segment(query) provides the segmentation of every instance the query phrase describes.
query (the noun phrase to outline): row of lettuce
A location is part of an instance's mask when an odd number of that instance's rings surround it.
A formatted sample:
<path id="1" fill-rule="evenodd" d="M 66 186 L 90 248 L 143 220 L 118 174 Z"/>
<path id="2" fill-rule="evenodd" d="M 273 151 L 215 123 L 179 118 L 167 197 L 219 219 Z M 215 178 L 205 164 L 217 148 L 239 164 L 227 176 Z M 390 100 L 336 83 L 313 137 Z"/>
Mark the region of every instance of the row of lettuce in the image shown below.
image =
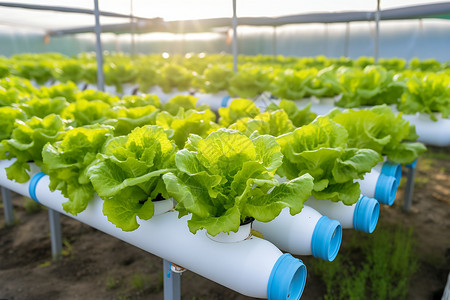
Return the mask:
<path id="1" fill-rule="evenodd" d="M 96 193 L 103 199 L 103 212 L 111 223 L 126 231 L 138 228 L 137 218 L 147 220 L 154 215 L 154 201 L 174 197 L 179 215 L 192 214 L 188 227 L 193 232 L 205 228 L 212 236 L 220 232 L 236 231 L 241 223 L 250 218 L 265 222 L 274 219 L 284 207 L 289 207 L 291 215 L 299 213 L 308 197 L 338 201 L 351 205 L 359 199 L 361 189 L 354 179 L 361 178 L 386 156 L 391 161 L 407 164 L 412 162 L 426 149 L 422 144 L 413 142 L 416 138 L 414 127 L 386 106 L 378 106 L 364 110 L 333 111 L 326 116 L 318 117 L 307 108 L 300 111 L 293 101 L 283 100 L 277 105 L 272 104 L 263 113 L 250 99 L 235 99 L 229 107 L 220 109 L 217 116 L 206 105 L 196 106 L 197 98 L 180 94 L 162 105 L 156 95 L 135 95 L 120 97 L 93 90 L 77 91 L 73 84 L 67 84 L 67 97 L 54 96 L 53 92 L 63 90 L 63 86 L 37 89 L 24 80 L 7 78 L 0 80 L 0 85 L 15 101 L 5 101 L 6 97 L 0 97 L 0 159 L 17 159 L 6 171 L 9 179 L 21 182 L 29 180 L 29 163 L 33 162 L 50 177 L 50 189 L 60 191 L 69 200 L 63 204 L 64 210 L 75 215 L 83 211 Z M 276 176 L 287 177 L 288 182 L 280 183 Z"/>
<path id="2" fill-rule="evenodd" d="M 262 56 L 240 56 L 238 73 L 232 72 L 232 57 L 228 55 L 189 55 L 183 56 L 141 55 L 132 57 L 121 53 L 105 55 L 104 73 L 106 85 L 115 86 L 120 94 L 125 84 L 135 84 L 143 93 L 155 86 L 160 86 L 164 92 L 191 90 L 212 93 L 226 91 L 233 97 L 253 98 L 264 92 L 270 92 L 273 96 L 284 99 L 295 100 L 313 96 L 321 98 L 339 96 L 336 106 L 348 108 L 386 104 L 396 105 L 398 110 L 407 114 L 426 113 L 435 121 L 435 113 L 440 113 L 446 119 L 450 113 L 450 72 L 447 64 L 442 64 L 434 59 L 424 60 L 413 59 L 407 64 L 403 59 L 380 59 L 379 64 L 374 64 L 373 58 L 364 57 L 354 60 L 347 58 L 329 58 L 323 57 L 305 58 Z M 0 59 L 0 77 L 12 75 L 32 80 L 42 85 L 47 82 L 68 82 L 96 84 L 97 72 L 95 56 L 90 53 L 83 53 L 76 57 L 67 57 L 60 54 L 49 53 L 47 54 L 22 54 Z"/>

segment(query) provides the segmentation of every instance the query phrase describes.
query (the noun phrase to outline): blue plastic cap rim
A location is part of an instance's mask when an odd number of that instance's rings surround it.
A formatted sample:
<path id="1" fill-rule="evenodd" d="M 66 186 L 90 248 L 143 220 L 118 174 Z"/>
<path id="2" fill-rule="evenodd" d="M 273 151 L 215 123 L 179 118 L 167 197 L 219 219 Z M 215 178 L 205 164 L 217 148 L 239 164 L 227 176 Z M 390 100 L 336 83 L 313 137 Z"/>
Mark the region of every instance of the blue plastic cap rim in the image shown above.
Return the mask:
<path id="1" fill-rule="evenodd" d="M 378 201 L 383 204 L 386 204 L 390 206 L 394 203 L 396 195 L 398 184 L 395 178 L 390 176 L 387 176 L 383 174 L 380 174 L 376 184 L 375 193 L 374 198 Z"/>
<path id="2" fill-rule="evenodd" d="M 312 255 L 315 257 L 320 258 L 327 261 L 333 261 L 338 254 L 342 239 L 342 227 L 340 223 L 336 220 L 332 220 L 325 216 L 322 216 L 317 223 L 314 229 L 312 237 L 311 246 Z"/>
<path id="3" fill-rule="evenodd" d="M 306 281 L 307 273 L 306 267 L 301 260 L 294 258 L 290 253 L 285 253 L 279 257 L 272 269 L 269 279 L 267 290 L 267 296 L 269 300 L 292 299 L 300 299 L 304 289 Z"/>
<path id="4" fill-rule="evenodd" d="M 368 233 L 372 233 L 376 228 L 379 217 L 380 204 L 375 199 L 364 196 L 362 196 L 356 204 L 353 216 L 353 225 L 354 229 L 360 231 Z"/>
<path id="5" fill-rule="evenodd" d="M 36 195 L 36 186 L 39 181 L 42 177 L 46 175 L 46 174 L 42 172 L 38 172 L 40 173 L 35 174 L 30 181 L 28 190 L 31 198 L 32 199 L 38 203 L 40 203 L 37 198 Z"/>
<path id="6" fill-rule="evenodd" d="M 229 96 L 225 96 L 222 100 L 221 103 L 221 107 L 227 107 L 228 103 L 228 100 L 232 97 L 228 95 Z"/>
<path id="7" fill-rule="evenodd" d="M 399 183 L 401 179 L 402 172 L 401 171 L 401 165 L 397 163 L 389 162 L 391 161 L 386 161 L 383 165 L 381 170 L 381 174 L 385 174 L 383 175 L 394 177 L 397 181 Z"/>
<path id="8" fill-rule="evenodd" d="M 417 158 L 415 161 L 410 164 L 407 164 L 406 167 L 410 168 L 415 169 L 417 164 Z"/>

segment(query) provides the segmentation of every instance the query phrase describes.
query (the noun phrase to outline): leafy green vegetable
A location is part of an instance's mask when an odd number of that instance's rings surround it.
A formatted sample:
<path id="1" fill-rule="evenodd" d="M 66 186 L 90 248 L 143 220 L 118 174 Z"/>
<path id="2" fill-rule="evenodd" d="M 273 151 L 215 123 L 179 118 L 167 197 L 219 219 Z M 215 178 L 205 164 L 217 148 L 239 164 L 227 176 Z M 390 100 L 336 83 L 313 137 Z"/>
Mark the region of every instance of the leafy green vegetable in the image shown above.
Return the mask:
<path id="1" fill-rule="evenodd" d="M 294 101 L 285 100 L 281 100 L 277 106 L 275 103 L 270 103 L 266 109 L 266 111 L 275 111 L 280 109 L 284 110 L 287 114 L 289 119 L 295 127 L 300 127 L 308 124 L 312 122 L 317 116 L 316 114 L 310 111 L 311 104 L 308 104 L 304 109 L 299 109 Z"/>
<path id="2" fill-rule="evenodd" d="M 66 109 L 60 114 L 64 118 L 72 121 L 71 125 L 75 127 L 80 127 L 86 125 L 90 125 L 103 122 L 113 116 L 110 105 L 106 103 L 99 100 L 95 100 L 89 101 L 81 99 L 68 105 Z"/>
<path id="3" fill-rule="evenodd" d="M 270 83 L 273 70 L 269 68 L 250 67 L 244 66 L 238 72 L 234 74 L 230 81 L 230 85 L 228 89 L 229 94 L 234 97 L 238 97 L 253 98 L 265 91 L 269 90 Z"/>
<path id="4" fill-rule="evenodd" d="M 343 126 L 348 132 L 348 146 L 355 148 L 364 148 L 371 149 L 383 155 L 387 155 L 388 159 L 394 162 L 405 164 L 411 163 L 422 153 L 426 150 L 424 144 L 408 142 L 417 139 L 414 126 L 411 126 L 408 121 L 404 120 L 401 114 L 395 115 L 390 108 L 385 106 L 376 106 L 370 109 L 356 111 L 351 109 L 343 112 L 332 111 L 329 115 L 333 120 Z"/>
<path id="5" fill-rule="evenodd" d="M 14 124 L 16 120 L 21 120 L 23 121 L 27 119 L 26 115 L 23 111 L 18 108 L 10 107 L 0 107 L 0 141 L 4 140 L 9 138 L 14 128 Z"/>
<path id="6" fill-rule="evenodd" d="M 216 115 L 211 110 L 207 109 L 203 111 L 199 111 L 191 109 L 184 111 L 181 107 L 177 115 L 174 116 L 167 112 L 162 112 L 157 115 L 156 120 L 156 124 L 166 129 L 174 130 L 173 139 L 179 148 L 183 148 L 187 139 L 190 134 L 195 134 L 205 138 L 209 133 L 221 127 L 215 123 Z"/>
<path id="7" fill-rule="evenodd" d="M 129 108 L 138 107 L 142 107 L 146 106 L 151 105 L 157 108 L 160 108 L 161 106 L 158 96 L 149 94 L 146 94 L 142 95 L 126 95 L 122 97 L 120 101 L 116 102 L 115 105 L 118 105 L 123 106 Z"/>
<path id="8" fill-rule="evenodd" d="M 112 95 L 108 93 L 95 90 L 85 90 L 76 94 L 76 100 L 80 100 L 95 101 L 95 100 L 103 102 L 112 105 L 119 101 L 119 97 Z"/>
<path id="9" fill-rule="evenodd" d="M 338 106 L 350 108 L 354 107 L 387 104 L 397 104 L 406 87 L 405 83 L 400 80 L 398 76 L 395 76 L 394 71 L 387 71 L 383 68 L 379 66 L 367 66 L 364 70 L 360 70 L 352 68 L 338 68 L 338 76 L 342 91 L 342 98 L 335 104 Z"/>
<path id="10" fill-rule="evenodd" d="M 450 116 L 450 76 L 443 74 L 427 74 L 421 78 L 414 76 L 408 79 L 407 84 L 408 89 L 406 91 L 402 96 L 400 104 L 398 106 L 399 110 L 408 114 L 414 114 L 418 112 L 427 113 L 433 121 L 437 121 L 437 119 L 433 112 L 438 112 L 442 113 L 442 117 L 447 118 Z"/>
<path id="11" fill-rule="evenodd" d="M 42 119 L 34 117 L 26 121 L 17 120 L 10 139 L 2 141 L 3 146 L 0 150 L 0 156 L 9 159 L 14 158 L 18 159 L 9 167 L 5 169 L 9 180 L 15 180 L 22 183 L 28 181 L 30 178 L 26 170 L 31 170 L 27 162 L 32 161 L 36 163 L 39 167 L 42 167 L 42 150 L 45 144 L 49 142 L 55 142 L 62 135 L 65 128 L 64 121 L 57 115 L 51 114 Z"/>
<path id="12" fill-rule="evenodd" d="M 175 171 L 174 158 L 176 147 L 168 138 L 163 128 L 154 125 L 134 129 L 129 135 L 113 138 L 105 146 L 104 151 L 98 155 L 98 161 L 90 167 L 87 173 L 99 196 L 104 200 L 103 211 L 109 221 L 125 231 L 135 230 L 139 226 L 135 217 L 147 220 L 153 216 L 154 212 L 152 200 L 160 197 L 169 198 L 161 176 L 166 173 Z"/>
<path id="13" fill-rule="evenodd" d="M 193 74 L 188 70 L 182 66 L 174 64 L 167 64 L 160 69 L 160 76 L 158 80 L 159 85 L 160 85 L 165 93 L 170 92 L 174 87 L 181 91 L 189 89 L 191 82 L 193 78 Z"/>
<path id="14" fill-rule="evenodd" d="M 52 98 L 61 97 L 65 98 L 67 102 L 75 102 L 76 98 L 76 94 L 80 92 L 79 88 L 72 82 L 70 81 L 64 84 L 59 84 L 53 85 L 50 87 L 44 87 L 46 86 L 41 87 L 40 92 L 40 96 L 38 97 L 45 98 Z"/>
<path id="15" fill-rule="evenodd" d="M 334 201 L 341 201 L 348 205 L 356 203 L 359 198 L 360 194 L 359 184 L 352 181 L 355 179 L 362 179 L 364 174 L 369 171 L 381 160 L 381 156 L 375 151 L 368 149 L 363 149 L 347 148 L 348 133 L 342 126 L 334 122 L 327 117 L 319 117 L 310 124 L 299 128 L 292 132 L 278 137 L 276 141 L 280 144 L 284 159 L 283 164 L 279 169 L 277 173 L 281 176 L 285 176 L 290 179 L 309 173 L 314 179 L 314 188 L 312 192 L 313 196 L 319 199 L 328 199 Z"/>
<path id="16" fill-rule="evenodd" d="M 105 142 L 112 136 L 113 128 L 107 125 L 95 125 L 87 126 L 71 129 L 66 131 L 60 140 L 54 143 L 47 143 L 42 150 L 43 166 L 42 170 L 50 177 L 50 186 L 51 191 L 58 190 L 69 200 L 63 204 L 63 209 L 67 212 L 76 215 L 84 210 L 94 195 L 94 189 L 86 173 L 90 166 L 94 161 L 98 152 L 100 152 Z"/>
<path id="17" fill-rule="evenodd" d="M 260 221 L 267 222 L 275 218 L 284 207 L 289 207 L 292 215 L 299 213 L 310 194 L 313 185 L 311 176 L 306 175 L 281 184 L 273 178 L 274 173 L 283 161 L 280 147 L 271 136 L 264 135 L 251 139 L 237 131 L 228 129 L 219 129 L 204 139 L 194 135 L 190 137 L 189 149 L 183 149 L 176 153 L 175 160 L 179 173 L 167 173 L 163 177 L 168 192 L 178 202 L 176 209 L 180 212 L 180 216 L 192 212 L 192 217 L 188 222 L 189 230 L 194 233 L 204 227 L 210 235 L 216 235 L 221 232 L 237 231 L 241 222 L 250 217 Z"/>
<path id="18" fill-rule="evenodd" d="M 254 102 L 248 99 L 234 99 L 228 107 L 223 108 L 219 108 L 218 112 L 220 116 L 219 124 L 225 127 L 227 127 L 232 124 L 243 118 L 253 118 L 260 113 L 260 109 L 254 104 Z"/>
<path id="19" fill-rule="evenodd" d="M 208 93 L 218 93 L 216 92 L 227 90 L 229 86 L 231 77 L 233 76 L 233 71 L 225 66 L 221 65 L 211 65 L 204 70 L 203 77 L 203 89 Z"/>
<path id="20" fill-rule="evenodd" d="M 117 107 L 113 108 L 112 111 L 115 116 L 114 119 L 110 119 L 101 123 L 105 124 L 110 125 L 114 127 L 114 132 L 115 136 L 126 135 L 131 132 L 134 128 L 139 127 L 146 125 L 155 125 L 156 121 L 156 116 L 158 112 L 157 108 L 151 105 L 146 105 L 148 106 L 131 108 Z"/>
<path id="21" fill-rule="evenodd" d="M 265 112 L 258 115 L 253 119 L 249 118 L 244 118 L 239 120 L 235 123 L 229 126 L 230 129 L 234 129 L 239 131 L 250 137 L 252 134 L 265 135 L 265 134 L 270 135 L 276 137 L 294 130 L 294 127 L 288 116 L 285 111 L 281 110 L 277 110 L 272 112 Z"/>
<path id="22" fill-rule="evenodd" d="M 66 99 L 62 97 L 58 97 L 54 98 L 33 98 L 18 105 L 30 118 L 34 116 L 41 118 L 43 118 L 51 114 L 60 114 L 68 105 Z"/>
<path id="23" fill-rule="evenodd" d="M 167 103 L 165 103 L 163 107 L 165 111 L 166 111 L 175 116 L 178 112 L 180 108 L 184 109 L 185 110 L 196 109 L 196 102 L 199 99 L 191 95 L 177 95 L 169 100 Z"/>

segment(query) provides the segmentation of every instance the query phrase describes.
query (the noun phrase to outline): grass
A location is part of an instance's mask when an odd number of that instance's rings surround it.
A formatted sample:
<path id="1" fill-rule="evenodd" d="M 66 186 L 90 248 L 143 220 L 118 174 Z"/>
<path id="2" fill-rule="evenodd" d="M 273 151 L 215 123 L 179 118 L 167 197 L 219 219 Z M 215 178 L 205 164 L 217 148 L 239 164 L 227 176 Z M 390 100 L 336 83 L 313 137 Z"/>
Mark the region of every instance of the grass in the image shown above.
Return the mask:
<path id="1" fill-rule="evenodd" d="M 412 231 L 397 226 L 394 230 L 389 229 L 379 230 L 370 236 L 355 232 L 350 242 L 333 262 L 317 261 L 312 267 L 312 271 L 320 277 L 324 282 L 326 289 L 324 300 L 342 300 L 347 299 L 351 300 L 368 299 L 376 300 L 405 299 L 409 286 L 410 279 L 419 266 L 414 251 L 414 240 L 412 236 Z"/>

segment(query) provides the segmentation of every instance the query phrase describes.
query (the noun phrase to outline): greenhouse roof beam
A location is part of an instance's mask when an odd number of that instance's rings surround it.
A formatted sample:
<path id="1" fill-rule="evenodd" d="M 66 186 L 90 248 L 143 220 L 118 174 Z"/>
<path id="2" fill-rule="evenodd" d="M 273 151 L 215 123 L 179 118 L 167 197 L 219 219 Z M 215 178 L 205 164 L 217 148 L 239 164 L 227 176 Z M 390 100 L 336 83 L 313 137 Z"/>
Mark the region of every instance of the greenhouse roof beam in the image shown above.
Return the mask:
<path id="1" fill-rule="evenodd" d="M 59 6 L 36 5 L 36 4 L 15 3 L 7 2 L 0 2 L 0 6 L 12 8 L 16 8 L 36 10 L 41 10 L 59 12 L 72 13 L 87 14 L 94 15 L 94 10 L 79 8 Z M 130 15 L 116 13 L 110 12 L 100 11 L 101 16 L 121 18 L 125 18 L 129 19 Z M 134 16 L 133 18 L 144 20 L 151 20 L 150 18 L 146 18 L 138 17 Z"/>
<path id="2" fill-rule="evenodd" d="M 277 17 L 239 17 L 239 26 L 279 26 L 291 24 L 322 23 L 340 23 L 362 21 L 371 21 L 375 20 L 375 11 L 362 11 L 358 12 L 320 13 L 292 15 Z M 230 27 L 232 23 L 232 18 L 216 18 L 212 19 L 189 20 L 177 21 L 163 21 L 162 19 L 140 20 L 135 24 L 137 33 L 161 32 L 182 33 L 209 32 L 212 28 L 225 27 Z M 379 16 L 380 20 L 400 20 L 404 19 L 437 18 L 450 18 L 450 3 L 438 3 L 434 4 L 421 5 L 391 9 L 385 10 L 381 10 Z M 84 27 L 56 30 L 52 30 L 48 32 L 51 36 L 60 35 L 93 32 L 95 27 Z M 133 26 L 129 23 L 122 24 L 114 24 L 102 26 L 102 32 L 125 33 L 130 33 Z"/>

